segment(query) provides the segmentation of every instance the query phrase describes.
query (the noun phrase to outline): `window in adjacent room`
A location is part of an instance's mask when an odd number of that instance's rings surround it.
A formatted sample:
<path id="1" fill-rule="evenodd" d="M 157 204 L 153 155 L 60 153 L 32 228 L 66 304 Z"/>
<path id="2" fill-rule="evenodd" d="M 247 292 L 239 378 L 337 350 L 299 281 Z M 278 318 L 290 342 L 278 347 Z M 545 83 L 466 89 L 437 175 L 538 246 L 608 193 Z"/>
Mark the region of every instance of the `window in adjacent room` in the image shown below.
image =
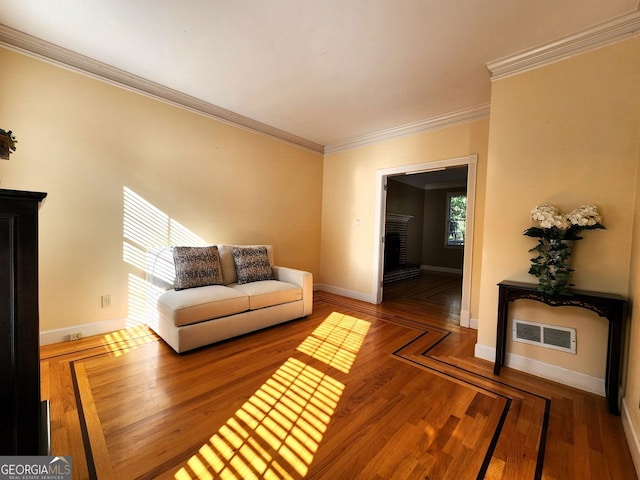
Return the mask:
<path id="1" fill-rule="evenodd" d="M 447 193 L 447 200 L 446 233 L 445 246 L 463 246 L 465 241 L 466 219 L 466 194 L 458 192 L 454 193 Z"/>

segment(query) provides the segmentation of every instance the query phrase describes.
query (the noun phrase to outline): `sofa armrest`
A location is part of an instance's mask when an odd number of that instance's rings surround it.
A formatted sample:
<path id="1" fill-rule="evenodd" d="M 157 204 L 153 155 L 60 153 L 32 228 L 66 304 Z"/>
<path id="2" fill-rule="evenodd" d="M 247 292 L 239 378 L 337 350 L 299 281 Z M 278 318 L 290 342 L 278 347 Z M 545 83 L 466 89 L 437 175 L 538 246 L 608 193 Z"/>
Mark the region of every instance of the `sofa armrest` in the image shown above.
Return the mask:
<path id="1" fill-rule="evenodd" d="M 275 279 L 281 281 L 297 285 L 301 287 L 303 292 L 303 300 L 304 316 L 310 315 L 312 313 L 313 303 L 313 275 L 309 272 L 286 267 L 277 266 L 273 266 L 272 269 Z"/>

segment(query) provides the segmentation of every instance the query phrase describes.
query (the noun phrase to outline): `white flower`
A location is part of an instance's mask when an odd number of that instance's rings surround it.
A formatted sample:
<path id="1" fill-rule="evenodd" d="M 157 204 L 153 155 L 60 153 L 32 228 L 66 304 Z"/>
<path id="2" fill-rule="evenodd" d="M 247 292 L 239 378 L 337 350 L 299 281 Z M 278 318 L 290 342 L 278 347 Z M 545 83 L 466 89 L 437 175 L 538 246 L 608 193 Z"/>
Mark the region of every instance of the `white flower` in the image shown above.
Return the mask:
<path id="1" fill-rule="evenodd" d="M 558 214 L 559 212 L 557 208 L 551 205 L 547 204 L 541 204 L 533 209 L 531 212 L 531 218 L 534 220 L 543 220 L 544 218 Z"/>
<path id="2" fill-rule="evenodd" d="M 601 223 L 602 218 L 599 214 L 596 206 L 592 204 L 588 204 L 574 210 L 567 215 L 567 217 L 572 225 L 584 227 L 589 226 L 593 226 Z"/>
<path id="3" fill-rule="evenodd" d="M 559 229 L 567 229 L 571 225 L 566 216 L 560 214 L 559 210 L 554 206 L 547 204 L 543 204 L 534 208 L 531 212 L 531 219 L 538 222 L 542 228 L 550 228 L 555 227 Z"/>
<path id="4" fill-rule="evenodd" d="M 563 215 L 558 215 L 554 216 L 554 226 L 559 229 L 564 230 L 570 227 L 572 225 L 571 224 L 567 218 Z"/>
<path id="5" fill-rule="evenodd" d="M 530 217 L 532 220 L 538 222 L 541 228 L 545 229 L 556 228 L 560 230 L 565 231 L 574 227 L 586 228 L 601 224 L 602 219 L 595 205 L 591 204 L 584 205 L 565 215 L 561 213 L 556 207 L 548 204 L 542 204 L 532 209 Z"/>

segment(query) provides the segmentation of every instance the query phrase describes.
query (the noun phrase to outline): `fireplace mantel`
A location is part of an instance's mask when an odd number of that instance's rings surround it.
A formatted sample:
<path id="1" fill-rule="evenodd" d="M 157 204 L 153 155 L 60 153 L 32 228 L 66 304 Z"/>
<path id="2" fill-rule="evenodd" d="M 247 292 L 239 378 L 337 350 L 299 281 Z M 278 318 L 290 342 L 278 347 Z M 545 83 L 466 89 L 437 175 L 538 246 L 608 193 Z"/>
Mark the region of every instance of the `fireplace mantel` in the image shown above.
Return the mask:
<path id="1" fill-rule="evenodd" d="M 408 223 L 412 218 L 413 220 L 414 216 L 394 213 L 388 213 L 390 212 L 386 213 L 386 219 L 387 223 L 389 221 L 401 223 Z"/>

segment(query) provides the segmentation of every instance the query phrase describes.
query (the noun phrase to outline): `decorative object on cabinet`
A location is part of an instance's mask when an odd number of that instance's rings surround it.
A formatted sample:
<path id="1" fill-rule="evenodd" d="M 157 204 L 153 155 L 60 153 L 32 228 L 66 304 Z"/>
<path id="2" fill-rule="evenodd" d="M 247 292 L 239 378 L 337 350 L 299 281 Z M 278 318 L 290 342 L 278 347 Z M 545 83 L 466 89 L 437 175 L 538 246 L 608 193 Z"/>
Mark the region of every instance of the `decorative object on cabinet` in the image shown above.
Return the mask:
<path id="1" fill-rule="evenodd" d="M 556 207 L 546 204 L 541 204 L 533 209 L 530 216 L 531 220 L 538 222 L 539 227 L 530 227 L 522 233 L 531 237 L 538 238 L 538 245 L 529 250 L 537 255 L 531 259 L 531 265 L 528 273 L 534 275 L 538 280 L 538 291 L 550 295 L 566 295 L 573 284 L 570 283 L 570 275 L 574 270 L 571 265 L 571 258 L 575 241 L 584 238 L 578 235 L 584 230 L 605 228 L 602 224 L 602 218 L 595 205 L 591 204 L 581 206 L 568 214 L 561 214 Z"/>
<path id="2" fill-rule="evenodd" d="M 0 159 L 8 160 L 11 152 L 16 152 L 16 144 L 18 143 L 15 136 L 11 130 L 6 130 L 0 129 Z"/>

